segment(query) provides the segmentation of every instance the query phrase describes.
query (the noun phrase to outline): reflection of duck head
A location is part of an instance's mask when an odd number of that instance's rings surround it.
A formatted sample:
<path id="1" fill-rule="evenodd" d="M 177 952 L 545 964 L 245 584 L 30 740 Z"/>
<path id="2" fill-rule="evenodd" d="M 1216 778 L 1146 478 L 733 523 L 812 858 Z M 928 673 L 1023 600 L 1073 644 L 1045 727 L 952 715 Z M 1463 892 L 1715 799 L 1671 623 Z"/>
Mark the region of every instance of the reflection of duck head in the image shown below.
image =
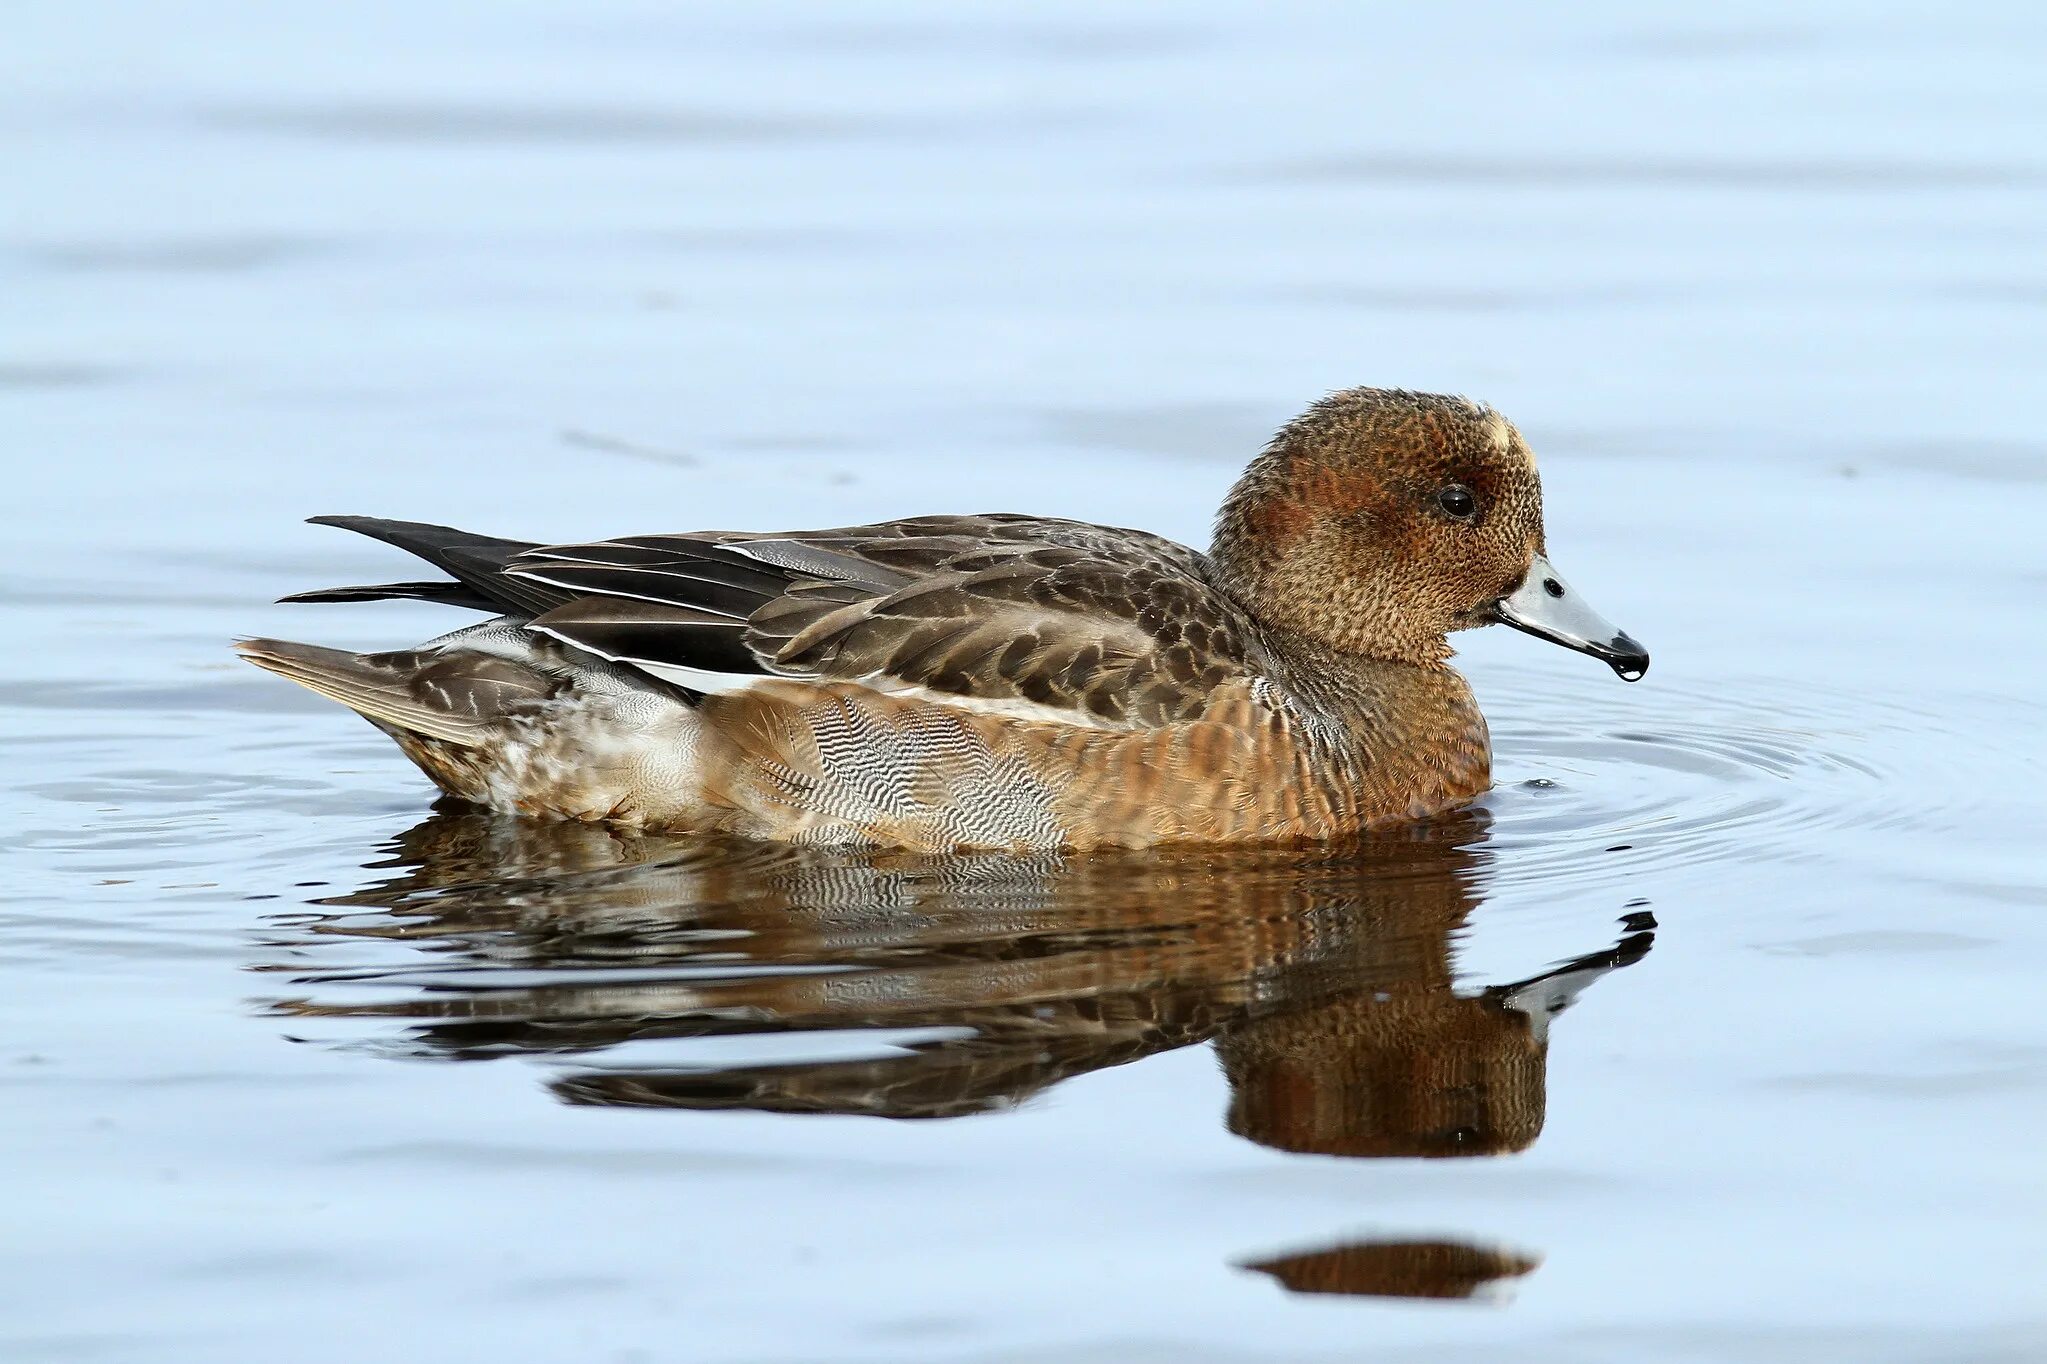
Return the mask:
<path id="1" fill-rule="evenodd" d="M 747 1035 L 777 1040 L 888 1033 L 867 1055 L 745 1064 L 592 1067 L 556 1082 L 561 1097 L 582 1104 L 946 1117 L 1007 1106 L 1070 1076 L 1217 1036 L 1233 1089 L 1231 1129 L 1277 1148 L 1347 1154 L 1464 1154 L 1524 1147 L 1541 1125 L 1546 1016 L 1587 979 L 1645 949 L 1646 935 L 1554 974 L 1467 999 L 1452 991 L 1448 938 L 1474 908 L 1484 826 L 1480 813 L 1337 850 L 1235 850 L 954 858 L 832 853 L 624 836 L 584 825 L 534 826 L 451 812 L 408 831 L 385 863 L 404 875 L 323 904 L 333 912 L 288 923 L 298 954 L 284 969 L 318 994 L 273 1004 L 279 1014 L 403 1020 L 407 1052 L 458 1057 L 529 1054 L 600 1056 L 614 1046 Z M 306 961 L 366 940 L 398 938 L 422 952 L 394 976 L 347 962 L 308 975 Z M 405 984 L 402 998 L 346 997 Z M 1566 991 L 1543 984 L 1577 973 Z"/>
<path id="2" fill-rule="evenodd" d="M 1230 1130 L 1264 1145 L 1292 1151 L 1363 1157 L 1491 1155 L 1522 1150 L 1534 1142 L 1545 1122 L 1548 1021 L 1597 976 L 1638 959 L 1649 948 L 1650 934 L 1641 930 L 1607 951 L 1585 956 L 1532 979 L 1466 996 L 1454 990 L 1449 936 L 1463 919 L 1462 899 L 1443 889 L 1407 886 L 1389 919 L 1413 925 L 1413 931 L 1364 933 L 1372 959 L 1365 984 L 1302 1008 L 1248 1018 L 1218 1035 L 1218 1051 L 1231 1083 Z"/>

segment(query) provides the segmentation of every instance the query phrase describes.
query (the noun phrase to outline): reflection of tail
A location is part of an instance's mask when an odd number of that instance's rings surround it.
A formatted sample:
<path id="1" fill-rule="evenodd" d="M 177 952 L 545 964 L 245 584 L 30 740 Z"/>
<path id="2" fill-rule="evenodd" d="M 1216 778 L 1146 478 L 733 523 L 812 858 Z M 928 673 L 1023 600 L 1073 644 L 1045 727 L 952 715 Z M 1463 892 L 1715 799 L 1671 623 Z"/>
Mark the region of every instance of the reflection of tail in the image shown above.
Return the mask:
<path id="1" fill-rule="evenodd" d="M 1057 1006 L 1039 1006 L 1041 1029 L 1008 1027 L 993 1018 L 972 1036 L 911 1045 L 903 1054 L 878 1058 L 744 1067 L 658 1070 L 593 1069 L 560 1077 L 549 1086 L 565 1102 L 580 1105 L 877 1116 L 898 1119 L 949 1118 L 1009 1109 L 1071 1076 L 1137 1059 L 1169 1044 L 1164 1038 L 1101 1025 Z"/>
<path id="2" fill-rule="evenodd" d="M 866 1061 L 723 1069 L 649 1071 L 591 1070 L 558 1078 L 549 1086 L 560 1099 L 573 1105 L 711 1110 L 735 1109 L 790 1114 L 867 1115 L 903 1119 L 956 1117 L 1005 1109 L 1065 1077 L 1061 1072 L 1044 1068 L 1040 1050 L 989 1059 L 963 1058 L 950 1066 L 924 1053 Z"/>

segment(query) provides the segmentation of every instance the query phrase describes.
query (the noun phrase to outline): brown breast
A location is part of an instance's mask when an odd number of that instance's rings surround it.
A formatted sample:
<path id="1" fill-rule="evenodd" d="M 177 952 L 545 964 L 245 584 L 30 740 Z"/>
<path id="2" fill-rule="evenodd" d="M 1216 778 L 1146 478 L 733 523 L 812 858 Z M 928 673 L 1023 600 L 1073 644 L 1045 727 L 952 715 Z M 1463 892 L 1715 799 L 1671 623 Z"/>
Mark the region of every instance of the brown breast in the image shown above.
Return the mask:
<path id="1" fill-rule="evenodd" d="M 772 683 L 703 702 L 705 800 L 727 832 L 805 842 L 862 842 L 915 848 L 1144 847 L 1163 843 L 1308 841 L 1337 837 L 1365 826 L 1433 814 L 1485 789 L 1490 777 L 1485 727 L 1461 678 L 1449 670 L 1398 668 L 1361 689 L 1352 677 L 1335 704 L 1324 693 L 1305 696 L 1264 680 L 1221 687 L 1196 720 L 1136 730 L 1093 727 L 983 712 L 849 684 Z"/>

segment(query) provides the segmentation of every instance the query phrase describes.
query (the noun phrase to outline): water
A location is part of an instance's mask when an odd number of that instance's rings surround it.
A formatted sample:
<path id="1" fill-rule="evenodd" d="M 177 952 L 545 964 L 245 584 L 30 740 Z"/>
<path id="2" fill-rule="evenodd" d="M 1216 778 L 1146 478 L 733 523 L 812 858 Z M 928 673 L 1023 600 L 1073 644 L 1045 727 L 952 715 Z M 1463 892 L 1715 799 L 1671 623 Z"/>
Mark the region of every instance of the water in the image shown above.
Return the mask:
<path id="1" fill-rule="evenodd" d="M 2039 1129 L 2047 1113 L 2042 757 L 2047 474 L 2036 387 L 2047 320 L 2047 22 L 2030 7 L 1518 7 L 1120 6 L 128 5 L 105 0 L 15 14 L 0 55 L 0 407 L 8 430 L 5 900 L 0 906 L 0 1358 L 12 1361 L 412 1357 L 655 1360 L 1403 1360 L 1504 1350 L 1529 1360 L 2032 1360 L 2047 1351 Z M 1362 381 L 1473 392 L 1512 414 L 1542 456 L 1558 567 L 1657 657 L 1642 685 L 1504 630 L 1460 639 L 1499 745 L 1499 788 L 1465 819 L 1340 853 L 1024 859 L 831 858 L 495 824 L 449 810 L 372 730 L 226 656 L 238 633 L 388 648 L 447 627 L 432 609 L 268 607 L 280 592 L 391 573 L 396 557 L 298 518 L 364 511 L 564 540 L 662 528 L 828 525 L 929 510 L 1033 509 L 1201 538 L 1210 509 L 1256 442 L 1319 391 Z"/>

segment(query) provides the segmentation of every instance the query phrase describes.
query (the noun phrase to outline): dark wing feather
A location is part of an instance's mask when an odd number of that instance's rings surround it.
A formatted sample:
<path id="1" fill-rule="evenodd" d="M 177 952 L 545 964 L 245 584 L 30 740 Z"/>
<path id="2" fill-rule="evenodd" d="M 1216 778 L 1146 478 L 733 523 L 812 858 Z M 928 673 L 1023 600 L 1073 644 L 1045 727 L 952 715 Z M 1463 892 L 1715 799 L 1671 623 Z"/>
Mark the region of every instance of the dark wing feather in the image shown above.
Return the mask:
<path id="1" fill-rule="evenodd" d="M 722 580 L 716 573 L 700 571 L 698 562 L 688 561 L 676 565 L 623 567 L 596 563 L 548 560 L 529 566 L 519 566 L 509 575 L 520 584 L 537 584 L 562 590 L 572 599 L 590 596 L 625 598 L 657 603 L 683 601 L 695 609 L 742 622 L 770 596 L 779 594 L 787 582 L 780 574 L 767 577 L 763 585 Z"/>
<path id="2" fill-rule="evenodd" d="M 445 567 L 466 585 L 472 585 L 499 604 L 500 610 L 530 615 L 538 614 L 574 598 L 573 592 L 530 580 L 510 576 L 505 572 L 506 564 L 487 551 L 474 551 L 465 547 L 447 549 L 442 556 Z"/>
<path id="3" fill-rule="evenodd" d="M 745 622 L 718 614 L 640 600 L 596 597 L 572 602 L 536 616 L 528 628 L 608 658 L 650 671 L 669 680 L 701 691 L 717 677 L 759 676 L 765 672 L 759 657 L 745 644 Z"/>
<path id="4" fill-rule="evenodd" d="M 504 576 L 576 598 L 534 622 L 550 635 L 677 681 L 677 672 L 891 682 L 982 699 L 1030 701 L 1113 724 L 1160 724 L 1197 714 L 1217 685 L 1262 671 L 1256 627 L 1211 581 L 1204 556 L 1156 536 L 1077 523 L 1008 516 L 926 518 L 801 534 L 648 536 L 589 545 L 537 547 L 512 559 Z"/>
<path id="5" fill-rule="evenodd" d="M 299 594 L 296 600 L 347 601 L 406 596 L 527 616 L 539 632 L 699 691 L 764 675 L 898 684 L 987 700 L 1029 701 L 1111 724 L 1157 725 L 1197 714 L 1217 685 L 1264 671 L 1257 627 L 1213 583 L 1206 558 L 1185 546 L 1141 532 L 1013 514 L 921 518 L 813 532 L 650 535 L 574 545 L 535 545 L 428 524 L 343 516 L 314 517 L 406 549 L 449 573 L 455 582 L 394 584 Z"/>
<path id="6" fill-rule="evenodd" d="M 506 579 L 500 570 L 516 556 L 534 548 L 533 543 L 480 535 L 440 525 L 355 516 L 329 515 L 309 518 L 310 523 L 348 529 L 408 551 L 448 573 L 457 583 L 444 585 L 440 595 L 417 592 L 390 593 L 490 611 L 532 613 L 566 599 L 566 594 L 554 595 Z M 335 593 L 359 594 L 383 589 L 334 589 L 288 598 L 299 601 L 345 601 L 374 599 L 363 595 L 331 595 Z M 402 584 L 407 588 L 430 585 Z"/>
<path id="7" fill-rule="evenodd" d="M 280 603 L 302 604 L 325 603 L 345 603 L 400 599 L 413 599 L 483 611 L 500 611 L 504 608 L 459 582 L 443 580 L 351 586 L 314 590 L 290 594 L 278 599 Z"/>

